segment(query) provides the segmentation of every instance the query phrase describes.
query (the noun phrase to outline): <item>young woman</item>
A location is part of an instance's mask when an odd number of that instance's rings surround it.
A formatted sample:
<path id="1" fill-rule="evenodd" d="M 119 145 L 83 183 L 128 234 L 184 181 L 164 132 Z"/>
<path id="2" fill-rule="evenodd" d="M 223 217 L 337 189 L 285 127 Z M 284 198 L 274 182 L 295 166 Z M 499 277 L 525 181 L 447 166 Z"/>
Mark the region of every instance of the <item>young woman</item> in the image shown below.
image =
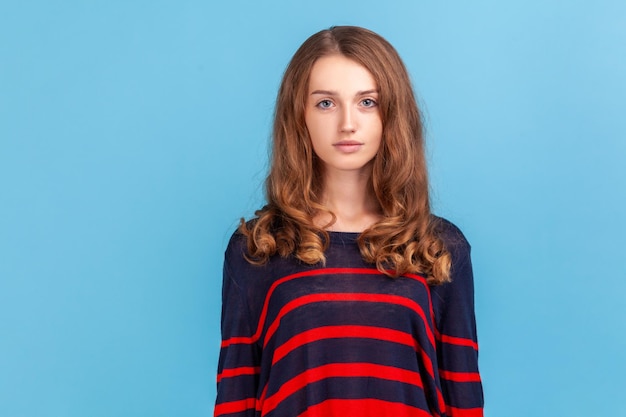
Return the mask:
<path id="1" fill-rule="evenodd" d="M 456 226 L 430 213 L 426 165 L 420 117 L 407 71 L 394 48 L 377 34 L 359 27 L 334 27 L 311 36 L 296 52 L 284 74 L 276 104 L 271 167 L 266 183 L 267 205 L 233 235 L 225 254 L 223 290 L 222 335 L 215 416 L 321 417 L 346 416 L 482 416 L 483 398 L 478 366 L 470 247 Z"/>

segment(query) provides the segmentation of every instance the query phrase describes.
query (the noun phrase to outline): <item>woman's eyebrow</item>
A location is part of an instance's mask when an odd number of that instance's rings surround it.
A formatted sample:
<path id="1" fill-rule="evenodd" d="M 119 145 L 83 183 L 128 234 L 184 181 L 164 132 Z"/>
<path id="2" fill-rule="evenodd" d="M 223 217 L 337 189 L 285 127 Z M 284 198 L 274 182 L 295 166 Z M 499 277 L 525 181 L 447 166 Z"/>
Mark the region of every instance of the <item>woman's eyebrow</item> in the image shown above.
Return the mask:
<path id="1" fill-rule="evenodd" d="M 316 90 L 311 93 L 311 95 L 326 95 L 331 96 L 338 95 L 338 93 L 334 91 L 326 90 Z M 359 91 L 354 95 L 357 96 L 366 95 L 371 94 L 378 93 L 378 89 L 371 89 L 369 90 Z"/>
<path id="2" fill-rule="evenodd" d="M 337 95 L 337 92 L 326 90 L 316 90 L 312 92 L 311 95 L 328 95 L 332 96 L 333 95 Z"/>

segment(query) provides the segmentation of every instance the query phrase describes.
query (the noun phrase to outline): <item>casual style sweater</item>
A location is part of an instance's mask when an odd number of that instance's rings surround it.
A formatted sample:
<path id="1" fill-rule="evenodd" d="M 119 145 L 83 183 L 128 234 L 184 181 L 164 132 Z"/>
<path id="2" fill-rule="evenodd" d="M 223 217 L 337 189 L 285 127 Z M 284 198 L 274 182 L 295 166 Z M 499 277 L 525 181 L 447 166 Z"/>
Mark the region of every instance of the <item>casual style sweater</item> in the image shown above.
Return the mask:
<path id="1" fill-rule="evenodd" d="M 393 279 L 363 260 L 357 244 L 358 233 L 331 232 L 325 266 L 305 264 L 293 257 L 273 256 L 264 266 L 251 265 L 244 257 L 246 250 L 245 238 L 237 232 L 233 235 L 225 252 L 221 330 L 222 340 L 217 379 L 217 397 L 214 415 L 227 417 L 367 417 L 437 416 L 444 417 L 481 417 L 483 413 L 483 394 L 478 368 L 478 351 L 474 311 L 473 280 L 469 245 L 459 230 L 449 222 L 443 221 L 442 237 L 452 257 L 451 282 L 431 287 L 423 276 L 411 273 Z"/>

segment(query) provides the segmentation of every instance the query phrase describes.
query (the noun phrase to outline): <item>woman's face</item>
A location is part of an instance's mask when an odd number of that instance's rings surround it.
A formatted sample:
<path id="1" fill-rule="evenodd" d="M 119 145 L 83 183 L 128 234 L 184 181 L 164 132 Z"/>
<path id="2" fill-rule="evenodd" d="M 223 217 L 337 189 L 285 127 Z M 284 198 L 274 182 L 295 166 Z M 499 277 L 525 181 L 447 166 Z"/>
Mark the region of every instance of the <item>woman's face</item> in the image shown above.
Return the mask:
<path id="1" fill-rule="evenodd" d="M 360 64 L 344 56 L 336 54 L 322 57 L 316 61 L 311 71 L 305 108 L 305 120 L 315 153 L 323 163 L 325 170 L 352 171 L 365 172 L 372 167 L 370 163 L 380 147 L 382 136 L 382 122 L 378 105 L 378 87 L 371 73 Z"/>

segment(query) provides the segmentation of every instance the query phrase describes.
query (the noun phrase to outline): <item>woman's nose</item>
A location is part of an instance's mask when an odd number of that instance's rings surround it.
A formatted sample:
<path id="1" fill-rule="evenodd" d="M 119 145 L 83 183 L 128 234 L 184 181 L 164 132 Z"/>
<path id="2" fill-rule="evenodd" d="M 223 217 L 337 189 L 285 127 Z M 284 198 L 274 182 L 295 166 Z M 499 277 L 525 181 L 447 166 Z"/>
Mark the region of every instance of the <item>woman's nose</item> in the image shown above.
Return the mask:
<path id="1" fill-rule="evenodd" d="M 340 132 L 353 132 L 356 130 L 354 110 L 349 106 L 345 106 L 342 110 L 340 125 Z"/>

